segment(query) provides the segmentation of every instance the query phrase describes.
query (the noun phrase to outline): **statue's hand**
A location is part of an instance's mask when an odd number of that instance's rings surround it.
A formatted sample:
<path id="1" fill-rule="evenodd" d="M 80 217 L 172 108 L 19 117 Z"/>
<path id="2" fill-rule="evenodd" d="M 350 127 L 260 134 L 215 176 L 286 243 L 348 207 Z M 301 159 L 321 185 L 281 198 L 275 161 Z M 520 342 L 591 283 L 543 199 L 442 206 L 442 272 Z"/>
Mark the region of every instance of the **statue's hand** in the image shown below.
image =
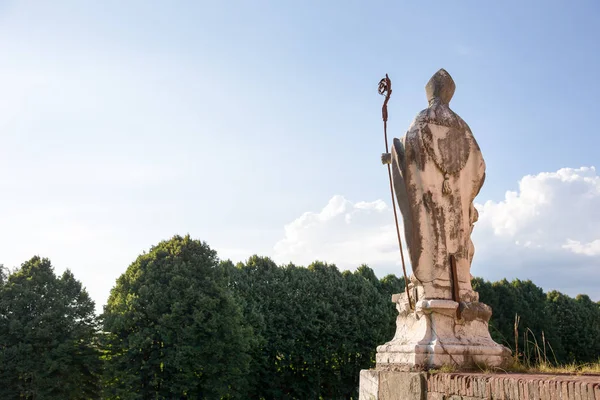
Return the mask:
<path id="1" fill-rule="evenodd" d="M 383 164 L 391 164 L 391 153 L 382 153 L 381 158 L 382 165 Z"/>
<path id="2" fill-rule="evenodd" d="M 470 206 L 469 212 L 469 216 L 471 224 L 473 224 L 478 221 L 479 215 L 478 211 L 474 206 L 472 203 Z"/>

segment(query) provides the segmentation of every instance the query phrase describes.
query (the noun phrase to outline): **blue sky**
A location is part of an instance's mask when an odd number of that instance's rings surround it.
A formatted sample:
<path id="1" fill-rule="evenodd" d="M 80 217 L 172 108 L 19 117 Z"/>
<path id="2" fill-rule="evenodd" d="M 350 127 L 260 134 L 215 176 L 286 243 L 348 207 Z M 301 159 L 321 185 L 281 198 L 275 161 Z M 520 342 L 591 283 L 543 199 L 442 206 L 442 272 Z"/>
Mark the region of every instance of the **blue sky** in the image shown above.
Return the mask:
<path id="1" fill-rule="evenodd" d="M 443 66 L 458 84 L 451 107 L 469 123 L 487 162 L 487 180 L 477 200 L 481 207 L 490 202 L 474 242 L 477 250 L 472 273 L 491 279 L 520 277 L 571 294 L 586 292 L 599 301 L 600 233 L 596 209 L 600 204 L 600 179 L 594 170 L 580 170 L 598 165 L 599 136 L 596 119 L 600 89 L 600 6 L 594 1 L 579 1 L 575 5 L 557 1 L 505 2 L 367 2 L 363 1 L 241 2 L 52 1 L 0 3 L 0 263 L 12 268 L 35 254 L 51 258 L 58 271 L 70 267 L 101 306 L 119 274 L 144 250 L 178 232 L 205 240 L 224 257 L 239 261 L 253 253 L 272 256 L 281 262 L 308 263 L 307 254 L 351 269 L 366 261 L 381 275 L 400 271 L 396 261 L 364 249 L 348 258 L 348 243 L 367 243 L 373 238 L 366 233 L 386 231 L 390 222 L 387 175 L 379 160 L 383 145 L 377 82 L 388 72 L 394 85 L 389 124 L 390 136 L 401 137 L 418 111 L 426 107 L 424 85 L 433 73 Z M 328 225 L 320 214 L 325 208 L 346 216 L 348 209 L 364 214 L 350 222 Z M 537 243 L 556 241 L 557 256 L 549 260 L 547 250 L 532 251 Z M 303 230 L 311 215 L 322 223 L 319 231 Z M 350 242 L 315 241 L 314 237 L 345 237 L 352 233 Z M 515 207 L 534 211 L 515 221 Z M 548 263 L 559 260 L 555 274 L 548 274 Z M 507 200 L 506 191 L 516 191 L 519 202 Z M 516 248 L 496 246 L 502 239 Z M 565 233 L 550 240 L 548 231 Z"/>

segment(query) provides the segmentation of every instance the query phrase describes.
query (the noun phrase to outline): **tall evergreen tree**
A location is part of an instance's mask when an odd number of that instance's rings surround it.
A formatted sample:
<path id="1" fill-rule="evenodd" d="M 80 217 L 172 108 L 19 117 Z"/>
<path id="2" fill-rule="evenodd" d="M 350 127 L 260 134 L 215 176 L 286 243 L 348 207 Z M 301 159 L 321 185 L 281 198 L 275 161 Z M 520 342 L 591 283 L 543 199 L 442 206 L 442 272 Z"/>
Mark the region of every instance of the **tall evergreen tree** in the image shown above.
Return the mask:
<path id="1" fill-rule="evenodd" d="M 287 293 L 289 289 L 283 277 L 283 269 L 278 267 L 273 261 L 266 257 L 254 256 L 249 258 L 246 263 L 239 263 L 234 267 L 232 263 L 228 261 L 222 264 L 229 272 L 230 284 L 242 309 L 246 320 L 251 326 L 253 330 L 253 335 L 250 352 L 251 356 L 250 368 L 247 377 L 247 399 L 272 399 L 285 398 L 284 393 L 291 382 L 286 382 L 279 364 L 282 360 L 282 354 L 286 353 L 289 342 L 284 339 L 286 331 L 293 328 L 290 324 L 291 305 L 287 301 Z"/>
<path id="2" fill-rule="evenodd" d="M 104 328 L 108 336 L 107 346 L 108 356 L 106 379 L 106 397 L 116 399 L 147 399 L 151 398 L 186 399 L 218 399 L 243 393 L 249 360 L 248 349 L 250 332 L 245 327 L 240 309 L 227 285 L 227 275 L 219 263 L 215 252 L 205 243 L 186 237 L 175 236 L 171 240 L 162 242 L 138 258 L 118 280 L 110 295 L 104 314 Z"/>
<path id="3" fill-rule="evenodd" d="M 558 333 L 562 347 L 558 354 L 559 362 L 594 362 L 598 360 L 600 356 L 600 343 L 597 341 L 600 336 L 600 308 L 585 295 L 579 295 L 574 299 L 557 291 L 552 291 L 548 293 L 548 299 L 547 306 L 550 313 L 554 316 Z"/>
<path id="4" fill-rule="evenodd" d="M 580 346 L 583 351 L 579 351 L 581 355 L 576 360 L 580 362 L 598 362 L 600 359 L 600 306 L 592 301 L 588 295 L 579 294 L 575 299 L 578 305 L 579 312 L 582 316 L 581 320 L 586 328 L 582 330 L 584 333 L 582 336 Z"/>
<path id="5" fill-rule="evenodd" d="M 99 378 L 101 371 L 100 356 L 97 344 L 97 323 L 94 311 L 94 303 L 70 271 L 65 271 L 60 278 L 56 276 L 49 260 L 35 256 L 11 274 L 3 272 L 0 278 L 0 399 L 89 399 L 100 398 Z"/>

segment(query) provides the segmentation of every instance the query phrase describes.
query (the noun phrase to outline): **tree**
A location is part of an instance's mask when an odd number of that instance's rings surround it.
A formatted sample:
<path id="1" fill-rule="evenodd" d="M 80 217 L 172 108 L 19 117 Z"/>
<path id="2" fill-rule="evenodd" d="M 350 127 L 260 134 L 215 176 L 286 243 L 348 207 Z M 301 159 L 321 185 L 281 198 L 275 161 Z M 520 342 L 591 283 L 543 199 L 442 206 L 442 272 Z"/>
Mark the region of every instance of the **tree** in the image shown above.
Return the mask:
<path id="1" fill-rule="evenodd" d="M 243 307 L 246 318 L 252 326 L 256 338 L 251 371 L 249 378 L 251 383 L 247 398 L 258 399 L 357 399 L 359 371 L 373 366 L 376 346 L 389 338 L 388 307 L 391 303 L 388 295 L 382 296 L 378 290 L 379 282 L 370 268 L 363 266 L 353 273 L 346 271 L 342 273 L 333 265 L 315 261 L 307 269 L 290 264 L 279 268 L 270 258 L 253 256 L 244 264 L 240 263 L 234 268 L 231 263 L 226 263 L 232 271 L 230 283 L 234 289 Z"/>
<path id="2" fill-rule="evenodd" d="M 563 362 L 564 358 L 563 342 L 557 327 L 556 313 L 547 305 L 550 294 L 546 295 L 541 288 L 533 284 L 530 280 L 524 281 L 516 279 L 509 283 L 506 279 L 492 283 L 476 277 L 473 281 L 473 286 L 480 296 L 480 301 L 492 306 L 493 313 L 490 322 L 490 331 L 493 339 L 505 345 L 514 350 L 518 348 L 520 356 L 532 361 L 545 361 L 552 362 L 556 361 Z M 515 316 L 520 317 L 517 329 L 518 335 L 518 347 L 515 341 Z"/>
<path id="3" fill-rule="evenodd" d="M 327 352 L 328 333 L 326 325 L 331 326 L 333 314 L 327 311 L 327 297 L 323 298 L 322 285 L 327 285 L 333 290 L 339 289 L 325 282 L 318 282 L 316 269 L 329 268 L 319 265 L 312 270 L 292 265 L 278 267 L 270 258 L 253 256 L 244 264 L 238 264 L 232 280 L 237 294 L 244 306 L 244 312 L 247 319 L 251 324 L 257 338 L 257 346 L 253 352 L 252 372 L 250 376 L 251 388 L 247 398 L 268 399 L 319 399 L 322 369 L 324 365 L 323 354 Z"/>
<path id="4" fill-rule="evenodd" d="M 552 291 L 548 293 L 548 300 L 547 305 L 549 312 L 554 316 L 562 347 L 557 353 L 557 357 L 560 362 L 596 362 L 600 353 L 600 345 L 597 338 L 600 337 L 600 309 L 587 295 L 579 295 L 574 299 L 557 291 Z"/>
<path id="5" fill-rule="evenodd" d="M 56 276 L 49 259 L 34 257 L 10 274 L 2 273 L 0 279 L 0 398 L 5 399 L 21 398 L 26 399 L 86 399 L 100 398 L 99 377 L 101 373 L 100 355 L 97 344 L 97 322 L 94 313 L 94 303 L 70 271 L 65 271 L 60 278 Z"/>
<path id="6" fill-rule="evenodd" d="M 171 240 L 161 242 L 145 254 L 140 255 L 119 278 L 109 297 L 104 313 L 104 328 L 108 336 L 107 345 L 106 397 L 118 399 L 176 398 L 183 399 L 215 399 L 232 397 L 244 392 L 244 377 L 248 370 L 249 357 L 248 352 L 250 331 L 245 327 L 241 312 L 228 286 L 226 270 L 220 266 L 215 252 L 205 243 L 186 237 L 175 236 Z"/>
<path id="7" fill-rule="evenodd" d="M 582 335 L 580 343 L 579 341 L 580 349 L 577 361 L 582 362 L 598 362 L 600 355 L 600 341 L 598 340 L 600 337 L 600 306 L 592 301 L 589 296 L 580 294 L 575 297 L 582 323 L 588 328 L 582 330 Z"/>
<path id="8" fill-rule="evenodd" d="M 344 346 L 340 352 L 341 390 L 342 398 L 349 399 L 358 399 L 359 376 L 361 370 L 373 368 L 375 364 L 376 347 L 392 339 L 396 328 L 396 322 L 397 312 L 394 305 L 391 301 L 391 294 L 386 290 L 391 289 L 375 278 L 374 270 L 363 264 L 353 274 L 344 271 L 343 275 L 345 279 L 343 293 L 343 323 L 339 328 L 344 336 Z"/>
<path id="9" fill-rule="evenodd" d="M 388 274 L 380 280 L 380 285 L 382 294 L 388 296 L 391 303 L 391 296 L 394 294 L 403 293 L 405 290 L 405 284 L 404 277 L 398 277 L 392 274 Z M 393 308 L 395 311 L 395 304 Z"/>
<path id="10" fill-rule="evenodd" d="M 252 327 L 253 334 L 250 353 L 251 357 L 249 372 L 247 376 L 247 399 L 273 399 L 284 398 L 283 394 L 291 382 L 286 382 L 280 367 L 281 355 L 286 352 L 289 342 L 284 340 L 285 332 L 294 328 L 289 325 L 292 306 L 288 303 L 284 293 L 289 290 L 283 277 L 283 269 L 278 267 L 271 259 L 254 255 L 245 263 L 239 263 L 234 267 L 230 261 L 223 262 L 223 266 L 229 271 L 230 285 L 235 294 L 237 301 L 241 306 L 247 323 Z"/>

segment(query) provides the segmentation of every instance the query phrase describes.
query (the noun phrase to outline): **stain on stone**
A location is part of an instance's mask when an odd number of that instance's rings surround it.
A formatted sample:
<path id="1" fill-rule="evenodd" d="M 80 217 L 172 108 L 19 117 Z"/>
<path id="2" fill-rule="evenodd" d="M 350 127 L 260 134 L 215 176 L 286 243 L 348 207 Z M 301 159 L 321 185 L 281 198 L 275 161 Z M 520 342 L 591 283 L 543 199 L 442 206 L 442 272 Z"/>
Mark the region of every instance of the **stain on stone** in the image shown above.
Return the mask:
<path id="1" fill-rule="evenodd" d="M 451 250 L 456 256 L 461 299 L 477 299 L 467 278 L 474 253 L 474 247 L 470 238 L 473 226 L 478 216 L 472 205 L 472 201 L 481 188 L 485 175 L 485 165 L 478 146 L 469 127 L 449 106 L 454 84 L 448 73 L 442 70 L 433 76 L 427 87 L 429 106 L 420 112 L 410 126 L 403 140 L 394 139 L 392 149 L 394 189 L 404 222 L 404 230 L 414 277 L 420 285 L 426 284 L 433 288 L 436 297 L 450 298 L 451 293 L 446 291 L 450 284 L 447 273 L 450 269 L 448 254 Z M 451 188 L 448 192 L 442 193 L 444 182 Z M 425 289 L 422 296 L 428 299 L 428 293 Z M 434 288 L 445 288 L 441 292 Z"/>
<path id="2" fill-rule="evenodd" d="M 459 309 L 463 320 L 472 321 L 478 319 L 488 322 L 491 317 L 492 313 L 492 309 L 487 305 L 483 303 L 477 302 L 466 302 L 462 301 L 459 305 Z"/>

